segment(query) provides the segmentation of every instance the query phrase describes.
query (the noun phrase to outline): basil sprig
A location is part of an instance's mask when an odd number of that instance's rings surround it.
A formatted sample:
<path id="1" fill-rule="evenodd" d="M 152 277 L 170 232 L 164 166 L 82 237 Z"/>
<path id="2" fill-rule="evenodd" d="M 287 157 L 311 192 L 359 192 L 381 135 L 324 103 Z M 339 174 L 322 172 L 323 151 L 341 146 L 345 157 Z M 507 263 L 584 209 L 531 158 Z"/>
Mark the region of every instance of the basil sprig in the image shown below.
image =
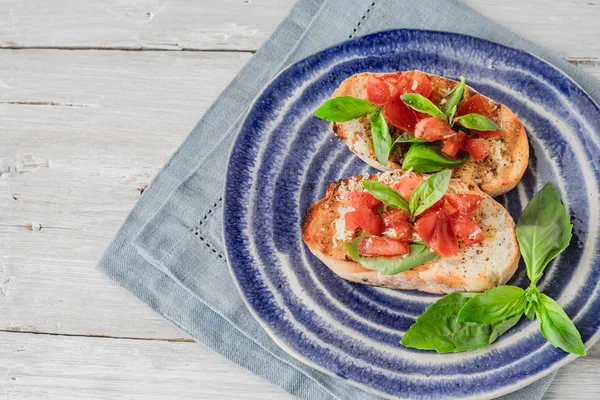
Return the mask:
<path id="1" fill-rule="evenodd" d="M 440 200 L 447 190 L 451 176 L 451 171 L 447 170 L 433 175 L 422 181 L 416 188 L 408 201 L 401 195 L 391 187 L 381 182 L 373 180 L 362 180 L 361 183 L 365 189 L 377 199 L 381 201 L 387 206 L 401 209 L 411 214 L 413 218 L 419 215 L 438 201 Z"/>
<path id="2" fill-rule="evenodd" d="M 465 128 L 483 131 L 491 131 L 501 129 L 496 123 L 487 117 L 482 115 L 473 113 L 461 116 L 455 118 L 454 116 L 458 106 L 464 95 L 465 79 L 462 75 L 461 80 L 457 86 L 446 95 L 446 103 L 440 109 L 428 99 L 420 94 L 414 93 L 405 94 L 400 97 L 404 104 L 419 112 L 424 113 L 448 122 L 449 126 L 451 127 L 458 122 Z"/>
<path id="3" fill-rule="evenodd" d="M 485 347 L 484 342 L 490 329 L 494 332 L 489 337 L 490 342 L 518 322 L 524 314 L 532 320 L 537 317 L 542 335 L 554 346 L 572 354 L 585 355 L 586 351 L 578 330 L 558 303 L 537 289 L 536 284 L 540 278 L 546 265 L 568 246 L 572 229 L 566 210 L 553 186 L 548 183 L 536 194 L 525 208 L 517 225 L 517 236 L 520 246 L 520 250 L 527 266 L 527 274 L 532 284 L 525 290 L 512 286 L 501 286 L 470 297 L 462 304 L 454 300 L 454 307 L 444 307 L 444 313 L 433 319 L 426 315 L 430 308 L 409 329 L 402 341 L 405 346 L 433 350 L 440 352 L 469 350 L 473 348 Z M 471 333 L 480 336 L 480 341 L 474 344 L 462 345 L 469 328 Z M 445 341 L 439 338 L 440 332 L 452 339 L 453 349 Z M 433 306 L 447 304 L 449 295 L 442 298 Z"/>
<path id="4" fill-rule="evenodd" d="M 409 200 L 409 207 L 411 216 L 415 217 L 421 214 L 435 203 L 440 200 L 447 190 L 451 176 L 451 171 L 447 170 L 433 175 L 422 181 L 415 189 Z"/>
<path id="5" fill-rule="evenodd" d="M 466 162 L 469 158 L 468 154 L 458 158 L 455 158 L 444 155 L 440 150 L 440 145 L 435 143 L 413 143 L 407 152 L 405 153 L 402 165 L 402 169 L 406 170 L 411 169 L 415 172 L 422 173 L 427 173 L 439 171 L 446 168 L 456 168 Z"/>
<path id="6" fill-rule="evenodd" d="M 364 233 L 361 236 L 349 242 L 344 243 L 346 249 L 351 258 L 365 268 L 378 271 L 384 275 L 394 275 L 401 272 L 432 261 L 440 257 L 433 252 L 426 246 L 420 243 L 411 243 L 409 246 L 410 252 L 407 256 L 389 257 L 361 257 L 358 252 L 358 247 L 361 241 L 369 235 Z"/>
<path id="7" fill-rule="evenodd" d="M 341 96 L 339 97 L 335 97 L 327 101 L 316 110 L 315 115 L 316 117 L 333 122 L 345 122 L 359 118 L 363 116 L 377 111 L 380 107 L 368 101 L 350 96 Z"/>
<path id="8" fill-rule="evenodd" d="M 383 107 L 362 99 L 357 98 L 350 96 L 338 96 L 327 101 L 318 108 L 314 115 L 319 118 L 334 122 L 345 122 L 369 115 L 371 128 L 372 144 L 377 159 L 383 166 L 387 166 L 390 153 L 394 144 L 389 133 L 389 127 L 383 113 Z"/>

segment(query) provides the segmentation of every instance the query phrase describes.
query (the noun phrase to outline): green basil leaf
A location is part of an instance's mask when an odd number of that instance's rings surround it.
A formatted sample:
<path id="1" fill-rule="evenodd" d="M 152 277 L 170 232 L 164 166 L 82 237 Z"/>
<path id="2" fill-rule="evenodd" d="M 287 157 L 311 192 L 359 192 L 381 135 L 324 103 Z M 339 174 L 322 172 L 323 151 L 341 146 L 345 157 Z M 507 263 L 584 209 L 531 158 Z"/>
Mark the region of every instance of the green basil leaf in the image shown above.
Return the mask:
<path id="1" fill-rule="evenodd" d="M 458 322 L 466 321 L 487 324 L 494 324 L 505 320 L 518 314 L 519 318 L 523 314 L 526 301 L 525 290 L 515 286 L 499 286 L 477 295 L 467 302 L 464 307 L 460 310 L 458 317 Z"/>
<path id="2" fill-rule="evenodd" d="M 576 327 L 558 303 L 545 294 L 541 294 L 539 303 L 537 305 L 536 309 L 540 324 L 540 330 L 544 337 L 554 346 L 562 349 L 567 352 L 583 356 L 587 354 L 580 335 Z"/>
<path id="3" fill-rule="evenodd" d="M 457 117 L 453 119 L 453 123 L 458 123 L 462 126 L 466 128 L 481 131 L 493 131 L 501 129 L 496 123 L 487 117 L 476 113 L 472 113 Z"/>
<path id="4" fill-rule="evenodd" d="M 516 232 L 521 254 L 525 262 L 528 276 L 534 286 L 539 281 L 547 264 L 569 245 L 572 234 L 572 225 L 566 210 L 553 186 L 549 182 L 537 193 L 533 197 L 522 212 L 517 225 Z"/>
<path id="5" fill-rule="evenodd" d="M 421 139 L 418 138 L 413 135 L 406 133 L 404 133 L 398 137 L 393 143 L 393 145 L 397 144 L 398 143 L 428 143 L 428 141 Z"/>
<path id="6" fill-rule="evenodd" d="M 353 240 L 345 243 L 345 247 L 351 258 L 365 268 L 378 271 L 384 275 L 394 275 L 401 272 L 432 261 L 439 257 L 434 253 L 425 245 L 411 243 L 409 246 L 410 252 L 407 256 L 391 257 L 361 257 L 358 252 L 358 247 L 362 239 L 368 236 L 368 234 L 364 234 Z"/>
<path id="7" fill-rule="evenodd" d="M 430 100 L 423 96 L 419 94 L 415 93 L 408 93 L 401 96 L 400 97 L 404 104 L 417 111 L 423 113 L 439 118 L 445 121 L 447 120 L 446 115 L 434 104 Z"/>
<path id="8" fill-rule="evenodd" d="M 451 127 L 454 125 L 454 118 L 457 108 L 457 106 L 455 106 L 449 111 L 448 122 Z"/>
<path id="9" fill-rule="evenodd" d="M 442 110 L 448 118 L 449 121 L 452 120 L 458 106 L 464 95 L 465 79 L 462 75 L 460 78 L 460 83 L 448 93 L 445 97 L 447 99 L 446 103 L 442 106 Z M 452 126 L 452 123 L 449 124 Z"/>
<path id="10" fill-rule="evenodd" d="M 382 165 L 387 166 L 390 152 L 392 147 L 392 140 L 389 132 L 389 128 L 381 109 L 371 113 L 370 118 L 373 147 L 377 158 Z"/>
<path id="11" fill-rule="evenodd" d="M 456 168 L 466 162 L 469 158 L 468 154 L 460 158 L 455 158 L 449 157 L 441 153 L 439 146 L 431 143 L 413 143 L 404 156 L 402 167 L 405 170 L 411 169 L 415 172 L 422 173 L 427 173 L 439 171 L 448 168 Z"/>
<path id="12" fill-rule="evenodd" d="M 447 191 L 452 172 L 447 170 L 435 174 L 422 181 L 415 189 L 409 200 L 409 206 L 410 212 L 413 217 L 421 214 L 439 200 L 440 200 Z"/>
<path id="13" fill-rule="evenodd" d="M 428 307 L 425 312 L 419 317 L 402 338 L 401 343 L 405 346 L 425 350 L 434 350 L 440 353 L 457 352 L 485 348 L 518 322 L 522 315 L 516 315 L 494 324 L 483 324 L 472 322 L 458 322 L 457 317 L 460 311 L 476 294 L 459 292 L 451 294 L 441 298 L 434 304 Z"/>
<path id="14" fill-rule="evenodd" d="M 490 325 L 464 322 L 459 324 L 456 320 L 459 310 L 475 295 L 470 293 L 454 293 L 443 297 L 427 308 L 425 312 L 421 315 L 404 335 L 400 343 L 404 346 L 424 350 L 434 350 L 439 353 L 458 352 L 488 347 L 492 329 Z"/>
<path id="15" fill-rule="evenodd" d="M 327 101 L 316 110 L 315 115 L 319 118 L 334 122 L 344 122 L 359 118 L 375 111 L 380 108 L 380 107 L 368 101 L 350 96 L 339 96 L 331 99 Z"/>
<path id="16" fill-rule="evenodd" d="M 500 322 L 493 326 L 492 332 L 489 340 L 489 344 L 493 343 L 496 339 L 507 331 L 515 325 L 522 318 L 523 313 L 521 312 Z"/>
<path id="17" fill-rule="evenodd" d="M 409 205 L 407 201 L 397 192 L 389 186 L 379 181 L 371 180 L 366 179 L 361 181 L 361 183 L 365 189 L 373 195 L 377 199 L 381 201 L 386 205 L 392 207 L 401 209 L 409 213 Z"/>

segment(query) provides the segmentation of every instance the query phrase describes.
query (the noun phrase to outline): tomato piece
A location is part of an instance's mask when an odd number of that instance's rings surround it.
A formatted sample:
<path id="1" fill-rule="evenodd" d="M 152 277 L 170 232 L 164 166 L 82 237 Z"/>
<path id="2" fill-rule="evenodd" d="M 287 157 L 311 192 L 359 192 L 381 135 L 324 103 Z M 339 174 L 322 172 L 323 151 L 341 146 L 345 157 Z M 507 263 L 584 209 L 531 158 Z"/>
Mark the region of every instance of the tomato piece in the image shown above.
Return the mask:
<path id="1" fill-rule="evenodd" d="M 395 240 L 410 241 L 413 236 L 413 225 L 409 221 L 405 220 L 395 224 L 394 226 L 386 228 L 383 233 L 388 237 Z"/>
<path id="2" fill-rule="evenodd" d="M 428 245 L 430 243 L 437 225 L 439 215 L 439 211 L 433 211 L 429 209 L 421 215 L 417 220 L 414 226 L 414 230 L 421 239 Z"/>
<path id="3" fill-rule="evenodd" d="M 430 81 L 426 75 L 422 73 L 416 73 L 415 79 L 410 82 L 409 93 L 417 93 L 429 99 L 431 99 L 433 92 L 433 87 Z"/>
<path id="4" fill-rule="evenodd" d="M 486 116 L 486 117 L 491 118 L 491 114 L 489 111 L 488 107 L 483 98 L 480 94 L 476 94 L 467 100 L 461 102 L 457 108 L 456 115 L 459 116 L 474 113 Z"/>
<path id="5" fill-rule="evenodd" d="M 450 213 L 452 212 L 445 203 L 443 207 L 436 211 L 429 209 L 419 217 L 414 227 L 415 231 L 428 247 L 437 254 L 443 257 L 452 257 L 458 250 L 458 244 L 456 236 L 452 229 Z"/>
<path id="6" fill-rule="evenodd" d="M 416 113 L 402 102 L 399 97 L 395 97 L 395 99 L 389 102 L 384 105 L 384 116 L 390 124 L 406 132 L 413 134 L 418 121 Z"/>
<path id="7" fill-rule="evenodd" d="M 408 254 L 410 250 L 408 242 L 392 240 L 378 236 L 370 236 L 363 239 L 359 245 L 358 251 L 360 256 L 377 257 L 385 257 L 398 256 Z"/>
<path id="8" fill-rule="evenodd" d="M 442 207 L 444 211 L 448 217 L 451 217 L 459 215 L 459 210 L 447 202 L 447 199 L 444 195 L 444 198 L 437 203 L 442 202 L 443 202 L 443 206 Z"/>
<path id="9" fill-rule="evenodd" d="M 468 194 L 447 194 L 446 199 L 448 203 L 458 210 L 458 212 L 462 214 L 469 215 L 477 209 L 482 201 L 482 197 L 478 195 Z"/>
<path id="10" fill-rule="evenodd" d="M 453 232 L 463 241 L 466 246 L 470 246 L 475 244 L 480 243 L 484 240 L 484 234 L 482 230 L 473 219 L 464 215 L 460 215 L 452 219 L 451 223 Z"/>
<path id="11" fill-rule="evenodd" d="M 377 213 L 371 209 L 367 208 L 360 208 L 356 210 L 345 213 L 345 224 L 346 230 L 353 230 L 359 227 L 373 235 L 381 235 L 383 228 L 383 221 Z"/>
<path id="12" fill-rule="evenodd" d="M 391 100 L 395 100 L 401 95 L 407 92 L 409 87 L 409 83 L 407 78 L 405 74 L 401 73 L 395 73 L 393 74 L 387 74 L 379 78 L 383 80 L 387 84 L 389 88 L 389 92 L 391 96 Z"/>
<path id="13" fill-rule="evenodd" d="M 391 209 L 381 215 L 384 223 L 384 226 L 388 228 L 396 226 L 402 223 L 407 221 L 410 217 L 409 213 L 401 209 Z"/>
<path id="14" fill-rule="evenodd" d="M 480 138 L 476 138 L 468 137 L 463 145 L 462 149 L 470 154 L 471 159 L 476 160 L 482 160 L 486 158 L 490 153 L 488 147 L 486 143 L 486 139 Z"/>
<path id="15" fill-rule="evenodd" d="M 452 228 L 449 216 L 448 216 L 446 211 L 443 209 L 438 212 L 439 214 L 438 221 L 429 245 L 432 251 L 443 257 L 451 257 L 458 252 L 458 242 L 455 234 Z"/>
<path id="16" fill-rule="evenodd" d="M 403 197 L 408 201 L 412 195 L 417 186 L 421 183 L 422 179 L 421 177 L 406 177 L 399 180 L 389 185 L 395 190 Z"/>
<path id="17" fill-rule="evenodd" d="M 390 89 L 388 85 L 381 79 L 377 78 L 372 78 L 367 83 L 367 98 L 369 101 L 378 105 L 384 105 L 392 100 Z"/>
<path id="18" fill-rule="evenodd" d="M 371 193 L 367 192 L 348 192 L 345 196 L 343 202 L 345 206 L 352 207 L 357 209 L 365 207 L 370 209 L 383 204 L 381 201 L 376 199 Z"/>
<path id="19" fill-rule="evenodd" d="M 426 140 L 430 142 L 447 139 L 453 136 L 457 135 L 457 132 L 451 129 L 447 122 L 435 117 L 429 117 L 424 119 L 423 119 L 416 124 L 414 132 L 415 136 L 418 138 Z"/>
<path id="20" fill-rule="evenodd" d="M 467 136 L 464 132 L 460 131 L 457 134 L 448 138 L 443 141 L 443 146 L 441 152 L 451 157 L 455 157 L 461 148 L 464 144 L 467 138 Z"/>

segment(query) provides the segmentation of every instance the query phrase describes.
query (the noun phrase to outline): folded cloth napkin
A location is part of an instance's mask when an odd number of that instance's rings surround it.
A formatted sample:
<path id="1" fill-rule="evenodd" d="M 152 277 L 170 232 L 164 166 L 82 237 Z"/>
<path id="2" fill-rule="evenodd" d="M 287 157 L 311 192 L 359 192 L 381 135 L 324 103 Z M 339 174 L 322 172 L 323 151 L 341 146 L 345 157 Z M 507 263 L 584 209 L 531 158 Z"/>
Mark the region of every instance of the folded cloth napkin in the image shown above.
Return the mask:
<path id="1" fill-rule="evenodd" d="M 324 48 L 356 36 L 393 28 L 429 29 L 471 35 L 528 51 L 549 61 L 570 75 L 596 100 L 600 101 L 600 83 L 551 53 L 528 42 L 456 1 L 426 0 L 299 0 L 286 18 L 263 46 L 223 92 L 144 193 L 126 220 L 99 263 L 99 268 L 120 285 L 202 344 L 278 386 L 299 399 L 373 399 L 377 397 L 351 386 L 341 379 L 324 374 L 301 363 L 282 351 L 252 317 L 242 301 L 232 280 L 225 259 L 222 238 L 222 194 L 229 150 L 235 139 L 248 106 L 272 77 L 284 67 Z M 529 386 L 505 397 L 513 399 L 540 399 L 553 378 L 552 374 Z"/>

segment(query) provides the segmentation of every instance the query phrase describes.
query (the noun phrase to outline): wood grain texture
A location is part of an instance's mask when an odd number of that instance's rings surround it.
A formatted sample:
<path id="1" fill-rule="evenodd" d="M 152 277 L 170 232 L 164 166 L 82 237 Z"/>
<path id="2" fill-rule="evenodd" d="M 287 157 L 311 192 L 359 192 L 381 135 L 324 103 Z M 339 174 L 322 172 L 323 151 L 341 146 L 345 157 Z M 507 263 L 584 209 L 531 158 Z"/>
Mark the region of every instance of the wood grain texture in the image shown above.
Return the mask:
<path id="1" fill-rule="evenodd" d="M 159 0 L 107 0 L 91 2 L 83 2 L 75 0 L 16 2 L 9 0 L 0 0 L 0 47 L 10 48 L 23 47 L 100 48 L 139 50 L 146 49 L 180 50 L 217 49 L 255 51 L 287 14 L 295 0 L 221 0 L 215 2 L 188 0 L 181 1 Z"/>
<path id="2" fill-rule="evenodd" d="M 221 0 L 218 4 L 211 2 L 155 0 L 105 0 L 91 3 L 69 0 L 16 2 L 11 0 L 0 0 L 0 48 L 40 47 L 186 50 L 218 49 L 255 51 L 280 22 L 292 6 L 294 0 Z M 568 58 L 600 61 L 600 47 L 598 43 L 597 24 L 600 19 L 600 1 L 574 0 L 554 1 L 550 4 L 545 0 L 531 0 L 524 2 L 520 0 L 462 0 L 463 3 L 520 35 L 553 50 L 561 56 Z M 564 33 L 577 32 L 576 38 Z"/>
<path id="3" fill-rule="evenodd" d="M 75 334 L 86 334 L 152 338 L 176 338 L 182 335 L 94 269 L 103 251 L 144 188 L 192 128 L 199 117 L 251 55 L 244 53 L 208 53 L 22 50 L 2 52 L 0 59 L 0 79 L 4 85 L 0 90 L 0 172 L 0 276 L 0 329 Z"/>
<path id="4" fill-rule="evenodd" d="M 125 399 L 135 400 L 166 399 L 194 399 L 211 400 L 232 399 L 261 400 L 265 399 L 282 400 L 292 398 L 279 388 L 265 383 L 261 378 L 194 343 L 176 343 L 102 338 L 68 337 L 7 333 L 0 333 L 0 399 L 100 399 L 104 400 Z"/>

